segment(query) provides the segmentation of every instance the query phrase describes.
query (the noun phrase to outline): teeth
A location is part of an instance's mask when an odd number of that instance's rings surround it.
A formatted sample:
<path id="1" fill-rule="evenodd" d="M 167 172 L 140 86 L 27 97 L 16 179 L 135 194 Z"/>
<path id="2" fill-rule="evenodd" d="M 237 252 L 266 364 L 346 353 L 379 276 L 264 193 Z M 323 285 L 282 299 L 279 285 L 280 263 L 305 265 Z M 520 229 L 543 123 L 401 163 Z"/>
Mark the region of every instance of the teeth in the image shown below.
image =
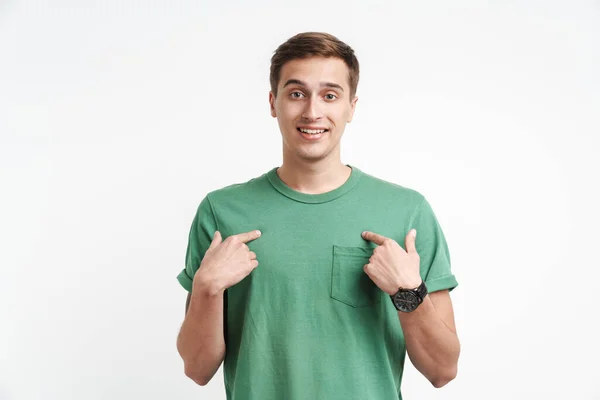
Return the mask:
<path id="1" fill-rule="evenodd" d="M 324 130 L 314 130 L 304 129 L 300 128 L 300 131 L 304 133 L 312 134 L 316 134 L 323 133 L 326 131 Z"/>

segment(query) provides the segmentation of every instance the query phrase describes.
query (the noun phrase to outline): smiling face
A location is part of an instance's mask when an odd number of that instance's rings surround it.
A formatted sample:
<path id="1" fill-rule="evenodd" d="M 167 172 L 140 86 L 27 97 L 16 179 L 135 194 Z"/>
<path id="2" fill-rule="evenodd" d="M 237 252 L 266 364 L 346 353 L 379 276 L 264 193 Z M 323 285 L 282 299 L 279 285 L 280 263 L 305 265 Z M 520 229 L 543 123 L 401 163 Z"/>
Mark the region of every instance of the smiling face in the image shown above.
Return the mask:
<path id="1" fill-rule="evenodd" d="M 296 59 L 286 62 L 281 69 L 277 98 L 270 91 L 269 96 L 272 116 L 277 118 L 283 140 L 284 159 L 295 158 L 301 161 L 316 161 L 328 158 L 339 161 L 340 157 L 339 143 L 346 125 L 352 120 L 358 97 L 350 98 L 350 89 L 348 80 L 349 69 L 341 58 L 329 57 L 309 57 L 311 58 Z"/>

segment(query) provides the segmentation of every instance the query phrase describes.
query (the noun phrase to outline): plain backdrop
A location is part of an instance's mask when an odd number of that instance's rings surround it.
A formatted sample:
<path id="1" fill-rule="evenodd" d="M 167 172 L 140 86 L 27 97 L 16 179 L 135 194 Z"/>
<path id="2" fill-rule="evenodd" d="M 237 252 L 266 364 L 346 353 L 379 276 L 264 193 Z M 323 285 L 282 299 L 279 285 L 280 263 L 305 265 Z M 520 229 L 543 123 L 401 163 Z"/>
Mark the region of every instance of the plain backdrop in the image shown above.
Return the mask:
<path id="1" fill-rule="evenodd" d="M 354 48 L 361 66 L 356 115 L 342 137 L 342 161 L 383 179 L 417 190 L 429 199 L 447 237 L 458 287 L 452 294 L 462 351 L 457 379 L 437 390 L 407 361 L 403 384 L 404 399 L 600 399 L 598 302 L 599 256 L 600 8 L 598 1 L 301 1 L 208 2 L 204 1 L 0 1 L 0 400 L 225 399 L 222 368 L 205 388 L 186 378 L 175 344 L 184 315 L 186 292 L 175 279 L 183 267 L 189 228 L 199 202 L 208 191 L 249 180 L 281 164 L 281 134 L 268 106 L 270 56 L 278 45 L 302 30 L 330 32 Z"/>

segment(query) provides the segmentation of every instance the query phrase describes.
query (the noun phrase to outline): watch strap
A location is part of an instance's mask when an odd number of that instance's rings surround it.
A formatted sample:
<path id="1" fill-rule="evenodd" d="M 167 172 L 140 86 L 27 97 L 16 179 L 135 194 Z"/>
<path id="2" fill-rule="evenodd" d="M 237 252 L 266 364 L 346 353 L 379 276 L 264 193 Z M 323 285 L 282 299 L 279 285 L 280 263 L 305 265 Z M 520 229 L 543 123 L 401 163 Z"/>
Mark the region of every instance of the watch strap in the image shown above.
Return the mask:
<path id="1" fill-rule="evenodd" d="M 428 293 L 428 290 L 424 281 L 422 281 L 422 282 L 415 290 L 420 298 L 422 299 L 420 300 L 424 300 Z"/>

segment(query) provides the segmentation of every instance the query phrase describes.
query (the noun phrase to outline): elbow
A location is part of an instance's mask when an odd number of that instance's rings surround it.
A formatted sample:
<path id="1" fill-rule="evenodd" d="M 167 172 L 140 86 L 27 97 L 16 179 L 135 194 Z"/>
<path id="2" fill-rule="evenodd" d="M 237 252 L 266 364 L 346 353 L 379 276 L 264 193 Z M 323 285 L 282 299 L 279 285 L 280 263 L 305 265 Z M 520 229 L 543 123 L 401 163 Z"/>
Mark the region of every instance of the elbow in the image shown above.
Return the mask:
<path id="1" fill-rule="evenodd" d="M 446 370 L 434 377 L 430 379 L 431 384 L 436 388 L 440 388 L 444 386 L 456 378 L 457 374 L 457 367 L 456 365 Z"/>
<path id="2" fill-rule="evenodd" d="M 224 354 L 217 354 L 213 357 L 204 353 L 203 358 L 193 357 L 182 357 L 184 362 L 184 371 L 185 375 L 199 385 L 204 386 L 209 383 L 217 371 L 224 358 Z"/>
<path id="3" fill-rule="evenodd" d="M 197 384 L 201 386 L 204 386 L 208 384 L 211 379 L 210 377 L 207 377 L 198 373 L 197 368 L 192 368 L 192 366 L 191 365 L 186 363 L 184 369 L 185 375 Z"/>

